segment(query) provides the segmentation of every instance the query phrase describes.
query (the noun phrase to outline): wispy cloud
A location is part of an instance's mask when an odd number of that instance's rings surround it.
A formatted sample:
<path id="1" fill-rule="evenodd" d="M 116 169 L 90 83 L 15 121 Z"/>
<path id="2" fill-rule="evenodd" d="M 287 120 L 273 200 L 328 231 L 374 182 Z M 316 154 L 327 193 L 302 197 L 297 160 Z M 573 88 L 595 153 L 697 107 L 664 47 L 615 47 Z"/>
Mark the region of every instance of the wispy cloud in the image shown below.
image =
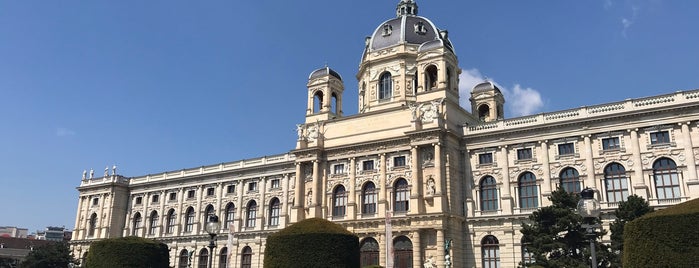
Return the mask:
<path id="1" fill-rule="evenodd" d="M 76 135 L 76 132 L 67 128 L 62 127 L 58 127 L 56 130 L 56 136 L 61 137 L 72 136 Z"/>
<path id="2" fill-rule="evenodd" d="M 613 5 L 613 4 L 612 0 L 605 0 L 603 6 L 605 10 L 609 10 Z"/>
<path id="3" fill-rule="evenodd" d="M 503 94 L 506 100 L 506 113 L 514 117 L 534 114 L 542 109 L 544 104 L 540 93 L 535 89 L 528 87 L 524 87 L 519 84 L 515 84 L 510 91 L 510 89 L 499 84 L 493 79 L 487 79 L 496 84 Z M 459 77 L 460 97 L 461 95 L 460 105 L 469 111 L 471 106 L 469 100 L 470 94 L 473 87 L 477 84 L 486 80 L 479 70 L 474 68 L 475 69 L 463 70 Z"/>
<path id="4" fill-rule="evenodd" d="M 637 18 L 639 9 L 637 6 L 632 6 L 632 14 L 630 18 L 623 17 L 621 21 L 623 29 L 622 30 L 622 36 L 626 38 L 628 29 L 634 24 Z"/>

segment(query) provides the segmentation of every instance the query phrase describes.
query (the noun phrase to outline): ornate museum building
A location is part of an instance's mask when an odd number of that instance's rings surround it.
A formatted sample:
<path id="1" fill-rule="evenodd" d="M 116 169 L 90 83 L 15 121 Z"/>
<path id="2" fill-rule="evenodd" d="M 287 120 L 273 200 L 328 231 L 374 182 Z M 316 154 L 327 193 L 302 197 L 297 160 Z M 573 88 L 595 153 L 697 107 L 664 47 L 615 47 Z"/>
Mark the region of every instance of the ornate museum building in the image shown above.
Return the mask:
<path id="1" fill-rule="evenodd" d="M 336 222 L 360 237 L 362 265 L 375 264 L 387 266 L 387 252 L 393 252 L 393 267 L 421 267 L 428 261 L 439 267 L 515 267 L 528 256 L 522 249 L 520 225 L 537 208 L 551 204 L 547 198 L 558 186 L 575 193 L 586 187 L 594 188 L 608 223 L 617 203 L 636 193 L 658 208 L 699 197 L 698 163 L 699 145 L 699 91 L 680 91 L 669 94 L 515 118 L 504 118 L 504 98 L 497 86 L 487 80 L 475 86 L 469 96 L 459 96 L 458 79 L 461 70 L 447 31 L 438 29 L 429 19 L 418 16 L 418 5 L 412 0 L 400 0 L 394 17 L 380 24 L 367 39 L 357 76 L 358 115 L 343 115 L 344 82 L 340 74 L 327 67 L 310 72 L 307 85 L 306 121 L 297 125 L 298 137 L 296 148 L 282 154 L 129 178 L 107 171 L 103 177 L 85 176 L 80 185 L 76 220 L 71 246 L 75 256 L 84 257 L 93 240 L 136 235 L 164 242 L 169 246 L 173 267 L 204 267 L 210 256 L 215 267 L 262 267 L 266 236 L 303 219 L 317 217 Z M 219 215 L 221 226 L 214 252 L 208 250 L 209 234 L 203 229 L 209 215 Z M 469 98 L 472 113 L 459 106 L 459 98 Z M 232 243 L 227 242 L 230 229 L 236 230 Z"/>

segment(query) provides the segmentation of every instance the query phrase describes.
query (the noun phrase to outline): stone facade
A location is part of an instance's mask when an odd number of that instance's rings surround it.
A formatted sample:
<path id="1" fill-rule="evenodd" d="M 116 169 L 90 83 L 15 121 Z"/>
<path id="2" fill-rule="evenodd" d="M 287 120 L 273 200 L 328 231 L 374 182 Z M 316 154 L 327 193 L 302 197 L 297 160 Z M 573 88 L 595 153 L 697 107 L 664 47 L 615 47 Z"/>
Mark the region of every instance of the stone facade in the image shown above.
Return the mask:
<path id="1" fill-rule="evenodd" d="M 341 76 L 328 67 L 312 71 L 308 83 L 308 103 L 305 122 L 297 125 L 298 137 L 296 148 L 284 154 L 136 177 L 123 177 L 113 172 L 102 177 L 84 177 L 79 187 L 78 208 L 71 247 L 76 256 L 84 256 L 92 240 L 133 235 L 157 239 L 171 247 L 171 265 L 178 267 L 195 266 L 207 259 L 209 235 L 203 230 L 207 215 L 219 215 L 222 224 L 214 254 L 214 267 L 262 267 L 267 235 L 305 218 L 320 217 L 340 224 L 360 237 L 363 264 L 376 263 L 386 267 L 389 261 L 396 267 L 427 267 L 427 263 L 440 267 L 482 267 L 484 261 L 499 262 L 501 267 L 516 267 L 522 259 L 520 224 L 533 211 L 548 204 L 547 195 L 560 185 L 577 192 L 586 186 L 595 189 L 608 221 L 616 204 L 630 194 L 641 195 L 659 208 L 699 197 L 699 182 L 696 168 L 699 152 L 699 91 L 689 91 L 504 120 L 504 97 L 495 85 L 487 81 L 474 87 L 470 97 L 473 114 L 460 107 L 458 85 L 458 61 L 446 31 L 437 29 L 431 21 L 417 15 L 417 5 L 411 0 L 401 0 L 396 9 L 397 17 L 381 24 L 367 40 L 358 75 L 358 115 L 345 116 L 342 112 L 343 82 Z M 482 260 L 484 238 L 489 238 L 488 250 L 499 250 L 498 259 Z M 393 251 L 395 256 L 388 259 L 386 252 Z M 234 239 L 226 241 L 232 231 Z"/>

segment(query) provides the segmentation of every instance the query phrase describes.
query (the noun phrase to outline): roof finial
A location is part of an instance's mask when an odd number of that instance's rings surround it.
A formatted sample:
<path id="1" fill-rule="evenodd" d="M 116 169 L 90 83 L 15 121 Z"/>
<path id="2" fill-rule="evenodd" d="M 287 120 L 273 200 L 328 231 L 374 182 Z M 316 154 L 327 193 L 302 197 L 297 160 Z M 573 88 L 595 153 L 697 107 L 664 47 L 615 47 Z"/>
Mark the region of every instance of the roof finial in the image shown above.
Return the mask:
<path id="1" fill-rule="evenodd" d="M 417 5 L 414 0 L 401 0 L 398 4 L 396 10 L 397 17 L 403 16 L 406 15 L 417 15 L 418 8 Z"/>

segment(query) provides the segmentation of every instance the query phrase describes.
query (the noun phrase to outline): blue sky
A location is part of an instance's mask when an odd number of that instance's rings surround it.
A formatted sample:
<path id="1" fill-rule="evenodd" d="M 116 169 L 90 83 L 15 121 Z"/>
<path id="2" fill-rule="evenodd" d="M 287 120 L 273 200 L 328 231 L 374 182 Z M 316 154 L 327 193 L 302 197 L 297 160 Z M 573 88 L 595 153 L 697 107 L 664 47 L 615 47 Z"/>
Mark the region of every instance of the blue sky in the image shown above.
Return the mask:
<path id="1" fill-rule="evenodd" d="M 0 216 L 0 225 L 27 227 L 32 232 L 50 225 L 74 228 L 77 202 L 77 191 L 82 171 L 93 168 L 98 176 L 106 166 L 118 165 L 118 174 L 135 176 L 283 153 L 295 146 L 295 124 L 303 121 L 308 73 L 327 64 L 341 74 L 345 80 L 344 109 L 346 114 L 357 113 L 356 74 L 365 39 L 382 22 L 395 16 L 397 0 L 307 1 L 39 1 L 0 1 Z M 462 98 L 466 101 L 470 85 L 488 76 L 506 91 L 506 117 L 545 112 L 699 88 L 699 1 L 630 0 L 626 1 L 476 1 L 418 0 L 419 14 L 432 20 L 441 29 L 447 29 L 460 61 Z"/>

